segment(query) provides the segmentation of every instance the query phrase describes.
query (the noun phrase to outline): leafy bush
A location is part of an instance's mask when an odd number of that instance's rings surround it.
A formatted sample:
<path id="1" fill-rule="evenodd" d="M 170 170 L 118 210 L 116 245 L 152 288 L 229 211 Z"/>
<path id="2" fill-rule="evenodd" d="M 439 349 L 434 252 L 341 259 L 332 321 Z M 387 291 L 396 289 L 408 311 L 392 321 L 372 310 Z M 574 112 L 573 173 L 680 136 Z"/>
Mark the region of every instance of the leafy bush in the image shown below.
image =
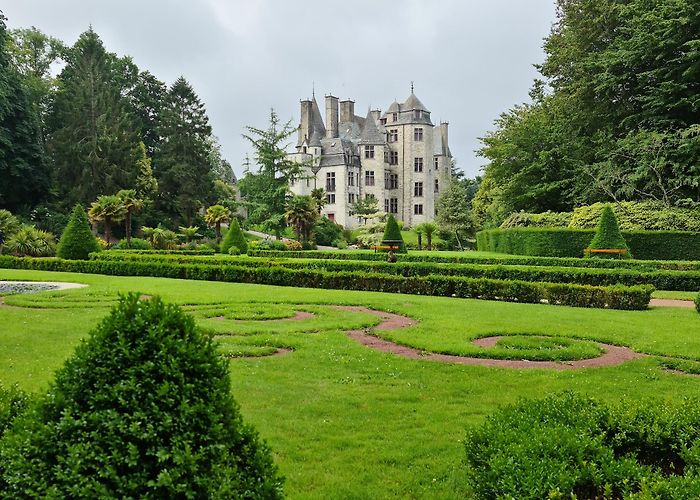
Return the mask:
<path id="1" fill-rule="evenodd" d="M 13 386 L 7 389 L 0 385 L 0 438 L 10 429 L 15 419 L 25 411 L 29 403 L 29 399 L 27 395 L 17 387 Z M 3 481 L 0 478 L 0 486 Z M 0 467 L 0 474 L 2 469 Z"/>
<path id="2" fill-rule="evenodd" d="M 281 498 L 281 481 L 268 449 L 253 429 L 243 423 L 238 407 L 231 396 L 227 361 L 218 355 L 215 343 L 195 329 L 194 320 L 176 306 L 164 304 L 159 298 L 141 302 L 136 293 L 125 297 L 57 373 L 55 383 L 37 406 L 5 436 L 0 450 L 8 496 L 67 497 L 173 498 L 178 497 L 220 498 Z"/>
<path id="3" fill-rule="evenodd" d="M 340 241 L 343 241 L 343 227 L 332 221 L 325 216 L 322 216 L 316 223 L 313 228 L 314 241 L 319 245 L 326 246 L 337 246 Z"/>
<path id="4" fill-rule="evenodd" d="M 603 211 L 597 227 L 595 235 L 587 249 L 610 249 L 623 250 L 626 252 L 620 255 L 624 258 L 630 258 L 631 256 L 626 242 L 620 231 L 614 214 L 610 206 L 606 206 Z M 593 253 L 589 253 L 590 257 L 616 258 L 616 255 Z"/>
<path id="5" fill-rule="evenodd" d="M 117 244 L 113 246 L 113 249 L 122 250 L 151 250 L 152 248 L 149 242 L 143 239 L 139 238 L 131 238 L 131 244 L 129 245 L 128 241 L 125 239 L 120 240 Z"/>
<path id="6" fill-rule="evenodd" d="M 626 231 L 660 231 L 664 230 L 700 232 L 700 212 L 696 209 L 668 207 L 658 202 L 620 202 L 611 205 L 621 230 Z M 586 229 L 595 228 L 605 207 L 610 205 L 602 203 L 597 203 L 592 205 L 579 207 L 575 209 L 569 225 L 572 228 L 582 228 Z"/>
<path id="7" fill-rule="evenodd" d="M 0 209 L 0 246 L 15 234 L 20 229 L 21 225 L 18 219 L 9 211 L 4 209 Z"/>
<path id="8" fill-rule="evenodd" d="M 3 251 L 17 256 L 46 257 L 55 255 L 56 249 L 55 237 L 50 233 L 38 229 L 32 226 L 24 226 L 5 242 Z"/>
<path id="9" fill-rule="evenodd" d="M 406 249 L 405 246 L 399 225 L 393 215 L 389 214 L 386 221 L 386 225 L 382 241 L 400 242 L 399 253 L 406 253 Z"/>
<path id="10" fill-rule="evenodd" d="M 697 312 L 700 313 L 700 292 L 699 292 L 695 299 L 695 307 Z"/>
<path id="11" fill-rule="evenodd" d="M 628 402 L 616 407 L 609 407 L 587 398 L 568 393 L 539 400 L 522 402 L 502 408 L 486 419 L 484 423 L 468 432 L 465 447 L 469 480 L 477 498 L 516 498 L 520 499 L 565 498 L 627 498 L 637 493 L 643 498 L 697 498 L 700 493 L 697 465 L 700 458 L 700 406 L 691 400 L 674 406 L 662 403 L 641 402 L 636 405 Z M 665 496 L 670 490 L 677 494 Z"/>
<path id="12" fill-rule="evenodd" d="M 241 253 L 237 246 L 233 245 L 228 248 L 228 252 L 226 252 L 230 255 L 240 255 Z"/>
<path id="13" fill-rule="evenodd" d="M 286 250 L 296 251 L 300 250 L 304 250 L 304 245 L 298 241 L 294 240 L 285 240 L 284 239 L 283 244 Z"/>
<path id="14" fill-rule="evenodd" d="M 557 257 L 583 257 L 583 251 L 594 236 L 594 231 L 586 229 L 532 228 L 491 229 L 477 233 L 477 245 L 479 250 L 506 254 Z M 665 231 L 623 231 L 622 234 L 628 245 L 631 253 L 635 258 L 645 260 L 700 260 L 700 233 Z"/>
<path id="15" fill-rule="evenodd" d="M 248 249 L 248 245 L 247 240 L 241 229 L 237 219 L 234 217 L 229 224 L 229 227 L 225 237 L 221 244 L 221 253 L 229 253 L 229 248 L 233 246 L 237 247 L 240 253 L 246 253 Z"/>
<path id="16" fill-rule="evenodd" d="M 515 227 L 567 227 L 571 220 L 573 214 L 570 212 L 553 212 L 550 211 L 538 214 L 521 212 L 515 212 L 508 217 L 499 227 L 505 229 Z"/>
<path id="17" fill-rule="evenodd" d="M 91 230 L 87 216 L 82 206 L 78 204 L 73 209 L 67 225 L 63 232 L 57 248 L 57 256 L 64 259 L 81 260 L 87 260 L 90 253 L 102 250 Z"/>

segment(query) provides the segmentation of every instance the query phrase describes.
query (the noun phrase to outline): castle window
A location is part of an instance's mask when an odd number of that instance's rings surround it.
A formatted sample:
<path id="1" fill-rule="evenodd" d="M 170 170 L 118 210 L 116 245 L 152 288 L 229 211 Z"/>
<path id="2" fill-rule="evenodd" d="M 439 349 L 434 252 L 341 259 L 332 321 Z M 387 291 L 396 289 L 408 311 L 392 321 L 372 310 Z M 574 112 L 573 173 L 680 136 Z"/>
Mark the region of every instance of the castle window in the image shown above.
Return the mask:
<path id="1" fill-rule="evenodd" d="M 417 173 L 423 172 L 423 158 L 421 157 L 416 157 L 418 158 L 414 158 L 414 172 L 419 172 Z"/>
<path id="2" fill-rule="evenodd" d="M 389 212 L 393 214 L 397 214 L 398 212 L 398 199 L 396 198 L 392 198 L 388 201 L 390 201 L 389 208 Z"/>
<path id="3" fill-rule="evenodd" d="M 329 192 L 335 192 L 336 186 L 335 172 L 328 172 L 326 175 L 326 191 Z M 335 197 L 333 194 L 333 198 L 335 201 Z M 335 202 L 334 200 L 333 203 Z"/>
<path id="4" fill-rule="evenodd" d="M 423 128 L 415 128 L 414 131 L 414 140 L 417 141 L 423 141 Z"/>
<path id="5" fill-rule="evenodd" d="M 398 120 L 398 113 L 394 112 L 393 114 L 392 112 L 392 121 L 395 122 Z"/>
<path id="6" fill-rule="evenodd" d="M 354 173 L 350 171 L 347 175 L 347 185 L 350 186 L 354 186 L 355 184 L 355 177 Z"/>
<path id="7" fill-rule="evenodd" d="M 355 203 L 356 199 L 355 196 L 357 196 L 353 193 L 349 193 L 348 196 L 348 203 L 352 204 Z"/>
<path id="8" fill-rule="evenodd" d="M 388 171 L 386 172 L 385 173 L 385 189 L 389 189 L 389 190 L 398 188 L 398 174 L 396 174 L 392 173 Z"/>
<path id="9" fill-rule="evenodd" d="M 436 170 L 437 171 L 439 167 L 439 159 L 438 157 L 434 157 L 434 167 Z"/>
<path id="10" fill-rule="evenodd" d="M 308 153 L 307 152 L 307 146 L 303 146 L 303 148 L 302 149 L 304 154 Z"/>
<path id="11" fill-rule="evenodd" d="M 389 164 L 392 165 L 397 165 L 398 163 L 398 152 L 394 151 L 390 151 L 392 152 L 389 152 Z"/>
<path id="12" fill-rule="evenodd" d="M 327 204 L 335 204 L 336 200 L 336 196 L 334 193 L 330 193 L 326 195 L 326 200 Z"/>
<path id="13" fill-rule="evenodd" d="M 422 111 L 420 110 L 415 110 L 414 113 L 414 118 L 418 119 L 422 118 Z"/>
<path id="14" fill-rule="evenodd" d="M 388 138 L 388 142 L 397 142 L 398 140 L 398 129 L 390 129 L 389 131 Z"/>
<path id="15" fill-rule="evenodd" d="M 423 215 L 423 205 L 421 204 L 415 204 L 414 207 L 414 215 Z"/>
<path id="16" fill-rule="evenodd" d="M 380 122 L 382 125 L 386 125 L 387 121 L 387 119 L 386 118 L 382 118 L 381 117 Z"/>
<path id="17" fill-rule="evenodd" d="M 367 159 L 373 159 L 374 157 L 374 145 L 365 145 L 364 152 L 365 153 L 364 157 Z"/>
<path id="18" fill-rule="evenodd" d="M 415 182 L 414 185 L 414 196 L 417 197 L 422 197 L 423 195 L 423 182 Z"/>
<path id="19" fill-rule="evenodd" d="M 434 181 L 434 192 L 437 193 L 439 192 L 439 181 L 440 180 L 436 179 Z"/>
<path id="20" fill-rule="evenodd" d="M 387 213 L 389 213 L 389 199 L 385 199 L 384 202 L 384 211 Z"/>
<path id="21" fill-rule="evenodd" d="M 374 171 L 365 171 L 365 185 L 368 186 L 374 186 L 375 184 L 375 175 Z"/>

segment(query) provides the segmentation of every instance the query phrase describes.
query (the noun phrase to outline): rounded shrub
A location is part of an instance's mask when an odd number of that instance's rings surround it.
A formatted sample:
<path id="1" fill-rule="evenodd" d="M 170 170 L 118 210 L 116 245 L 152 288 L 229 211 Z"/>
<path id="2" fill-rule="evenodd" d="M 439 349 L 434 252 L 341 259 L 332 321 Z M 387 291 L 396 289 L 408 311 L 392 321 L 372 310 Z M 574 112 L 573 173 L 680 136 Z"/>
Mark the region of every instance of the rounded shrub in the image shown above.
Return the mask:
<path id="1" fill-rule="evenodd" d="M 113 248 L 114 249 L 122 250 L 126 249 L 137 250 L 150 250 L 153 248 L 148 241 L 144 239 L 138 238 L 132 238 L 130 243 L 125 239 L 120 240 Z"/>
<path id="2" fill-rule="evenodd" d="M 237 247 L 240 253 L 246 253 L 248 249 L 247 241 L 241 229 L 237 219 L 233 218 L 230 223 L 226 235 L 221 244 L 221 253 L 228 253 L 230 248 L 233 246 Z"/>
<path id="3" fill-rule="evenodd" d="M 253 429 L 244 423 L 231 393 L 227 361 L 217 353 L 217 347 L 213 340 L 196 329 L 193 318 L 174 305 L 165 304 L 157 297 L 147 301 L 139 300 L 138 294 L 130 294 L 121 300 L 59 371 L 51 389 L 6 435 L 0 444 L 0 462 L 4 470 L 5 492 L 9 497 L 100 498 L 282 498 L 281 481 L 268 448 Z"/>
<path id="4" fill-rule="evenodd" d="M 67 224 L 61 236 L 57 249 L 56 254 L 59 258 L 77 260 L 87 260 L 90 252 L 99 252 L 101 248 L 91 230 L 86 213 L 81 205 L 77 204 L 74 208 Z"/>
<path id="5" fill-rule="evenodd" d="M 698 498 L 700 487 L 697 465 L 700 458 L 700 408 L 695 400 L 675 404 L 642 402 L 608 407 L 591 399 L 569 393 L 540 400 L 524 401 L 501 409 L 486 419 L 485 423 L 469 431 L 465 444 L 469 481 L 477 498 L 516 498 L 520 499 L 565 498 Z"/>
<path id="6" fill-rule="evenodd" d="M 237 246 L 230 246 L 227 253 L 230 255 L 240 255 L 241 253 Z"/>
<path id="7" fill-rule="evenodd" d="M 382 241 L 400 241 L 400 246 L 398 251 L 401 253 L 406 253 L 406 250 L 400 228 L 396 220 L 391 213 L 387 216 L 386 224 L 383 239 Z"/>
<path id="8" fill-rule="evenodd" d="M 606 249 L 625 250 L 626 252 L 621 255 L 625 258 L 631 258 L 629 248 L 625 240 L 620 231 L 614 212 L 610 206 L 606 206 L 603 210 L 593 239 L 589 245 L 588 249 Z M 610 257 L 610 254 L 591 253 L 590 255 L 596 257 Z"/>

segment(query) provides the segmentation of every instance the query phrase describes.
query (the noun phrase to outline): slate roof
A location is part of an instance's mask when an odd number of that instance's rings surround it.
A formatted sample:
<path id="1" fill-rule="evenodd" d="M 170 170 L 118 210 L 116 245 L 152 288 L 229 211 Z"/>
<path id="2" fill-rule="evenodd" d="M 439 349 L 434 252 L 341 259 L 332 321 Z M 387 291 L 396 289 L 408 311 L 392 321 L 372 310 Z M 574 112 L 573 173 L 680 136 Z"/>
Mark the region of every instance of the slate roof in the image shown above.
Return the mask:
<path id="1" fill-rule="evenodd" d="M 374 119 L 371 114 L 371 111 L 369 111 L 365 119 L 365 125 L 362 131 L 359 143 L 362 144 L 370 144 L 374 145 L 383 144 L 386 142 L 386 138 L 379 130 Z"/>

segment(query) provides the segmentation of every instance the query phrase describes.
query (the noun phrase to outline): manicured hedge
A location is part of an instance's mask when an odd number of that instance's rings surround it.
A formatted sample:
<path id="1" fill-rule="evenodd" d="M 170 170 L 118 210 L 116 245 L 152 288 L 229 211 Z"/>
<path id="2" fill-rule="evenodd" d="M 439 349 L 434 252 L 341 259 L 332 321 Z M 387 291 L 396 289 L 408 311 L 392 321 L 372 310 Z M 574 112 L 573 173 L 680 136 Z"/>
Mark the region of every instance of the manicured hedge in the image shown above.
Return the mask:
<path id="1" fill-rule="evenodd" d="M 594 235 L 594 230 L 529 227 L 527 228 L 495 229 L 477 232 L 477 248 L 481 251 L 486 251 L 509 254 L 558 257 L 581 257 Z M 622 233 L 634 258 L 644 260 L 700 260 L 700 233 L 672 231 L 623 231 Z"/>
<path id="2" fill-rule="evenodd" d="M 412 253 L 397 256 L 399 262 L 467 263 L 482 264 L 545 266 L 595 268 L 632 269 L 642 271 L 669 270 L 700 270 L 700 261 L 632 260 L 611 260 L 572 258 L 504 255 L 493 257 L 485 257 L 464 251 L 462 256 Z M 359 251 L 285 251 L 263 250 L 249 250 L 248 255 L 258 257 L 339 260 L 386 261 L 386 256 L 382 254 Z"/>
<path id="3" fill-rule="evenodd" d="M 203 248 L 191 249 L 165 250 L 151 249 L 115 249 L 109 251 L 111 252 L 120 252 L 138 255 L 213 255 L 217 253 L 214 249 L 207 247 L 201 247 Z"/>
<path id="4" fill-rule="evenodd" d="M 286 260 L 242 257 L 212 256 L 213 257 L 164 255 L 152 256 L 116 254 L 109 252 L 104 252 L 91 255 L 94 260 L 154 260 L 193 264 L 232 265 L 251 267 L 277 266 L 292 269 L 310 269 L 334 272 L 368 272 L 416 277 L 437 274 L 466 277 L 537 282 L 566 283 L 589 285 L 611 285 L 620 284 L 628 286 L 647 284 L 654 285 L 657 289 L 685 291 L 694 291 L 700 289 L 700 271 L 662 271 L 644 272 L 622 269 L 599 269 L 529 266 L 517 266 L 407 262 L 398 265 L 385 262 L 367 261 L 344 261 L 311 259 L 307 260 L 297 259 Z"/>
<path id="5" fill-rule="evenodd" d="M 359 272 L 332 272 L 309 269 L 291 269 L 278 266 L 248 267 L 234 265 L 186 264 L 171 262 L 166 260 L 126 261 L 93 260 L 85 261 L 21 258 L 0 255 L 0 268 L 28 269 L 133 276 L 148 276 L 264 284 L 299 287 L 356 290 L 443 296 L 537 303 L 543 302 L 580 307 L 608 307 L 618 309 L 639 310 L 647 308 L 654 287 L 646 285 L 627 287 L 619 285 L 611 286 L 598 286 L 499 280 L 439 275 L 431 275 L 419 277 L 406 277 L 386 274 Z"/>
<path id="6" fill-rule="evenodd" d="M 700 477 L 697 472 L 697 465 L 700 461 L 700 407 L 697 401 L 669 402 L 626 402 L 611 406 L 571 393 L 549 397 L 543 400 L 525 401 L 499 409 L 482 424 L 469 430 L 465 440 L 466 474 L 476 499 L 592 499 L 596 498 L 677 499 L 700 498 Z"/>

